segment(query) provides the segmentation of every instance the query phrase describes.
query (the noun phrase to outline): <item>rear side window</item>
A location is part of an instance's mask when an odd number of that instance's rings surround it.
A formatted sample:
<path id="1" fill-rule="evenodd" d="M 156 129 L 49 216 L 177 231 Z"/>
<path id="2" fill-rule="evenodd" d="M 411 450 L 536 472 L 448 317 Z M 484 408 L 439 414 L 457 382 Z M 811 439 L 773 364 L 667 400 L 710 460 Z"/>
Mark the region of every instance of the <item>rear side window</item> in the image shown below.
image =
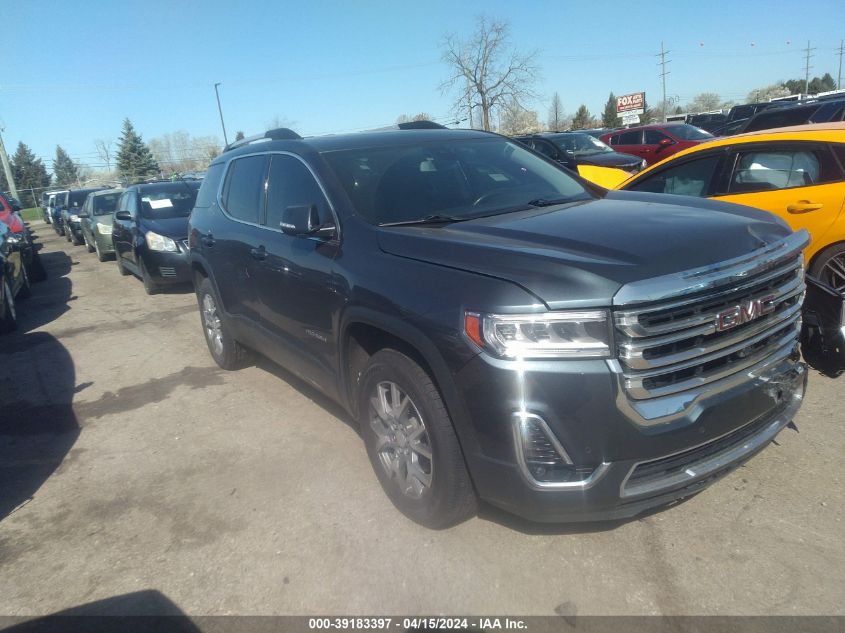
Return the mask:
<path id="1" fill-rule="evenodd" d="M 616 143 L 616 144 L 621 145 L 636 145 L 641 143 L 642 134 L 640 130 L 627 132 L 620 134 Z"/>
<path id="2" fill-rule="evenodd" d="M 227 174 L 222 197 L 223 205 L 227 213 L 236 219 L 252 223 L 258 223 L 264 203 L 266 169 L 267 159 L 265 154 L 236 159 L 231 161 Z"/>
<path id="3" fill-rule="evenodd" d="M 754 117 L 749 123 L 744 132 L 756 131 L 765 129 L 805 124 L 816 110 L 815 107 L 794 107 L 775 110 L 767 110 Z"/>
<path id="4" fill-rule="evenodd" d="M 272 156 L 267 191 L 267 209 L 266 226 L 279 229 L 283 212 L 286 207 L 292 206 L 317 205 L 321 224 L 332 222 L 332 214 L 328 203 L 320 187 L 309 169 L 299 160 L 291 156 L 281 154 Z"/>
<path id="5" fill-rule="evenodd" d="M 625 189 L 636 191 L 705 197 L 708 191 L 719 164 L 720 156 L 716 155 L 686 162 L 680 165 L 662 170 L 633 184 Z"/>
<path id="6" fill-rule="evenodd" d="M 199 191 L 195 206 L 198 207 L 208 207 L 214 202 L 219 186 L 220 179 L 223 173 L 224 167 L 224 163 L 218 163 L 209 166 Z"/>
<path id="7" fill-rule="evenodd" d="M 828 151 L 808 149 L 787 149 L 783 150 L 771 149 L 752 151 L 740 153 L 731 179 L 729 191 L 735 193 L 770 191 L 794 187 L 810 186 L 827 182 L 831 182 L 841 178 L 840 170 Z"/>

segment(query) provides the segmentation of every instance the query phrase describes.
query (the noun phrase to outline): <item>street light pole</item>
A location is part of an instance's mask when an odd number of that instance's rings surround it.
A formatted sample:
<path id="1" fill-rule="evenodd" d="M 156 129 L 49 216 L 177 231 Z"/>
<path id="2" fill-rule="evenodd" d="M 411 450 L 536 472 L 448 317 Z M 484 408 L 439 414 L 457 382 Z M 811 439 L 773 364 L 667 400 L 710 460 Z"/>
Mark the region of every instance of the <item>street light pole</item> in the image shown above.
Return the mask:
<path id="1" fill-rule="evenodd" d="M 219 95 L 218 87 L 222 83 L 215 83 L 214 86 L 217 102 L 220 119 L 223 132 L 225 145 L 228 146 L 228 142 L 225 125 L 223 117 L 221 105 Z"/>

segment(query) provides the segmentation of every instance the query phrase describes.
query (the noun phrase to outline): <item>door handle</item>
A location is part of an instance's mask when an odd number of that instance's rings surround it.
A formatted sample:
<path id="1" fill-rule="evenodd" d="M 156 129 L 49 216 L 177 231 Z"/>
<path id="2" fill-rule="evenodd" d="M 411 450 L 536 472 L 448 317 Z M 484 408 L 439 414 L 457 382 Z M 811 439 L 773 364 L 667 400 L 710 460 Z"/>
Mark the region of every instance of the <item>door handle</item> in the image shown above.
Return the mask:
<path id="1" fill-rule="evenodd" d="M 209 234 L 202 235 L 200 239 L 203 245 L 211 247 L 216 243 L 211 232 L 207 233 Z"/>
<path id="2" fill-rule="evenodd" d="M 258 247 L 250 249 L 250 255 L 255 259 L 260 261 L 266 259 L 267 253 L 264 246 L 262 245 Z"/>
<path id="3" fill-rule="evenodd" d="M 803 200 L 787 206 L 787 211 L 792 214 L 801 214 L 821 209 L 824 205 L 820 203 L 813 203 L 807 200 Z"/>

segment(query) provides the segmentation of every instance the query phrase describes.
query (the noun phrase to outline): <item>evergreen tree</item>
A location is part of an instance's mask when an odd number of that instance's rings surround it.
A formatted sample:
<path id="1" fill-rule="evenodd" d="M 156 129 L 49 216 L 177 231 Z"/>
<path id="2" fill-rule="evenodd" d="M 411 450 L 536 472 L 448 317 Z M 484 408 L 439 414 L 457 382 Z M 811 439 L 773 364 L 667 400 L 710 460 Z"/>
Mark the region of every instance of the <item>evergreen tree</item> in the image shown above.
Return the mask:
<path id="1" fill-rule="evenodd" d="M 57 186 L 66 187 L 78 184 L 78 171 L 76 165 L 61 146 L 56 146 L 56 157 L 53 162 L 53 172 Z"/>
<path id="2" fill-rule="evenodd" d="M 245 137 L 244 132 L 242 131 L 238 131 L 236 132 L 235 141 L 239 141 L 244 139 Z"/>
<path id="3" fill-rule="evenodd" d="M 50 186 L 51 178 L 43 164 L 24 143 L 20 142 L 11 160 L 12 172 L 24 205 L 30 207 L 38 206 L 40 193 Z"/>
<path id="4" fill-rule="evenodd" d="M 605 105 L 602 115 L 602 127 L 613 128 L 618 127 L 619 119 L 617 112 L 617 99 L 613 92 L 611 92 Z"/>
<path id="5" fill-rule="evenodd" d="M 573 130 L 585 129 L 591 126 L 592 122 L 592 118 L 586 105 L 582 104 L 576 111 L 571 126 Z"/>
<path id="6" fill-rule="evenodd" d="M 159 173 L 159 166 L 141 137 L 135 130 L 130 120 L 126 118 L 123 123 L 123 131 L 118 145 L 117 158 L 117 168 L 119 176 L 130 183 L 134 183 Z"/>

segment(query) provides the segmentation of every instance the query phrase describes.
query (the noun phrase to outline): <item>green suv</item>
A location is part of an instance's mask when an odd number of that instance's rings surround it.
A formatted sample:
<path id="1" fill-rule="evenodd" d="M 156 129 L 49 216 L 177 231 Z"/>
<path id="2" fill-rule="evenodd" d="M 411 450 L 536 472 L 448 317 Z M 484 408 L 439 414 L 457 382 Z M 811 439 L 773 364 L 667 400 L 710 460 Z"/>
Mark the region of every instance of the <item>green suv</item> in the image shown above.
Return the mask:
<path id="1" fill-rule="evenodd" d="M 112 240 L 112 234 L 113 214 L 123 189 L 109 189 L 91 193 L 86 199 L 79 216 L 82 233 L 85 244 L 89 252 L 96 252 L 100 262 L 105 261 L 110 255 L 114 254 L 114 248 Z"/>

